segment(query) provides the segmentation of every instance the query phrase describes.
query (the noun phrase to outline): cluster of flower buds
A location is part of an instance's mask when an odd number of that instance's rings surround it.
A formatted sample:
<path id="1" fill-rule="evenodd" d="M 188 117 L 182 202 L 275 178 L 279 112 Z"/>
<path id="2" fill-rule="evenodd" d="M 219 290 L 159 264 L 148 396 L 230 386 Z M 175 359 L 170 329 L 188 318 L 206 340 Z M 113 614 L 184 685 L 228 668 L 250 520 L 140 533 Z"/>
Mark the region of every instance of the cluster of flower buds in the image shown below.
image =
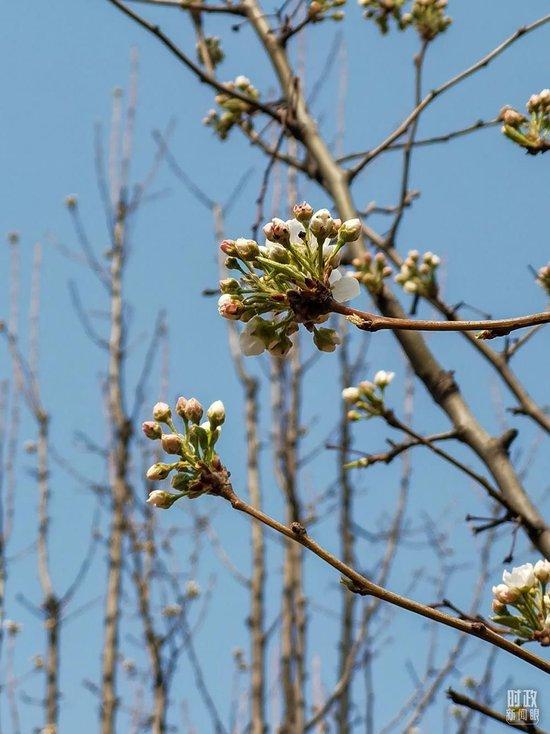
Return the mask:
<path id="1" fill-rule="evenodd" d="M 239 271 L 240 279 L 228 278 L 220 281 L 221 296 L 218 302 L 218 311 L 224 318 L 243 321 L 246 325 L 240 336 L 241 349 L 245 355 L 258 355 L 267 350 L 276 356 L 285 356 L 292 347 L 291 337 L 302 323 L 312 334 L 315 346 L 321 351 L 332 352 L 341 339 L 335 330 L 318 326 L 329 318 L 334 301 L 342 302 L 358 296 L 360 289 L 357 280 L 350 274 L 342 274 L 337 267 L 341 249 L 348 243 L 357 240 L 361 232 L 361 223 L 357 218 L 344 222 L 333 218 L 328 210 L 324 209 L 314 212 L 311 206 L 304 202 L 293 207 L 294 219 L 286 221 L 276 218 L 264 226 L 263 231 L 267 239 L 263 247 L 250 239 L 224 240 L 219 247 L 227 256 L 225 264 L 229 270 Z"/>
<path id="2" fill-rule="evenodd" d="M 207 66 L 209 63 L 216 67 L 224 60 L 225 54 L 221 46 L 221 41 L 219 37 L 213 36 L 206 36 L 202 42 L 197 43 L 196 47 L 198 60 L 202 65 Z"/>
<path id="3" fill-rule="evenodd" d="M 359 4 L 365 8 L 365 17 L 374 20 L 383 34 L 388 33 L 390 21 L 394 20 L 398 29 L 403 30 L 412 25 L 424 41 L 431 41 L 439 34 L 445 31 L 452 21 L 445 13 L 448 0 L 413 0 L 410 11 L 404 12 L 405 0 L 359 0 Z"/>
<path id="4" fill-rule="evenodd" d="M 525 116 L 509 105 L 501 109 L 499 119 L 503 122 L 502 133 L 532 154 L 544 152 L 550 148 L 550 89 L 544 89 L 540 93 L 531 96 L 526 105 L 529 116 Z"/>
<path id="5" fill-rule="evenodd" d="M 452 22 L 452 19 L 446 15 L 447 0 L 413 0 L 412 6 L 410 12 L 403 14 L 402 21 L 404 27 L 413 26 L 424 41 L 431 41 L 438 35 L 446 30 Z"/>
<path id="6" fill-rule="evenodd" d="M 220 113 L 214 109 L 210 110 L 203 121 L 205 125 L 212 127 L 219 136 L 221 140 L 225 140 L 233 126 L 244 121 L 246 116 L 254 110 L 254 102 L 258 100 L 260 96 L 259 92 L 251 83 L 247 77 L 241 75 L 236 78 L 234 82 L 228 82 L 225 86 L 230 90 L 234 90 L 250 98 L 251 102 L 249 103 L 228 93 L 222 93 L 216 96 L 215 100 L 223 112 Z"/>
<path id="7" fill-rule="evenodd" d="M 352 264 L 356 269 L 353 275 L 359 282 L 366 286 L 370 293 L 375 295 L 381 292 L 384 283 L 384 279 L 392 275 L 392 270 L 387 263 L 385 255 L 380 252 L 373 257 L 370 252 L 366 252 L 358 258 L 353 259 Z"/>
<path id="8" fill-rule="evenodd" d="M 417 250 L 411 250 L 402 265 L 400 271 L 395 277 L 395 281 L 408 293 L 416 294 L 425 297 L 436 297 L 438 290 L 438 286 L 436 276 L 436 271 L 440 263 L 440 258 L 431 252 L 426 252 L 421 259 L 420 254 Z"/>
<path id="9" fill-rule="evenodd" d="M 511 572 L 504 570 L 503 575 L 503 582 L 492 588 L 493 597 L 492 608 L 494 613 L 493 620 L 501 625 L 506 627 L 520 639 L 537 641 L 544 646 L 550 646 L 550 594 L 547 590 L 547 586 L 550 581 L 550 561 L 543 559 L 533 564 L 529 563 L 513 568 Z M 513 614 L 510 607 L 516 610 L 519 614 Z"/>
<path id="10" fill-rule="evenodd" d="M 187 399 L 180 396 L 174 409 L 184 425 L 184 433 L 179 433 L 175 425 L 170 407 L 165 403 L 157 403 L 153 409 L 153 420 L 144 422 L 142 426 L 143 432 L 148 439 L 160 441 L 164 452 L 178 458 L 171 463 L 159 462 L 152 465 L 147 472 L 147 479 L 152 481 L 164 480 L 171 475 L 171 486 L 175 491 L 154 490 L 149 495 L 147 502 L 156 507 L 168 509 L 180 498 L 185 497 L 192 499 L 206 493 L 219 494 L 227 486 L 229 475 L 215 451 L 215 446 L 220 436 L 221 427 L 225 420 L 225 410 L 222 401 L 215 401 L 207 410 L 207 420 L 201 423 L 204 411 L 202 406 L 196 398 Z M 170 430 L 164 432 L 164 425 Z"/>
<path id="11" fill-rule="evenodd" d="M 550 297 L 550 261 L 547 265 L 540 267 L 537 272 L 537 276 L 536 281 L 546 292 Z"/>
<path id="12" fill-rule="evenodd" d="M 368 19 L 373 19 L 379 28 L 382 34 L 386 34 L 389 30 L 390 19 L 394 19 L 399 29 L 403 29 L 405 27 L 402 20 L 402 10 L 406 0 L 359 0 L 359 5 L 365 9 L 365 17 Z"/>
<path id="13" fill-rule="evenodd" d="M 339 9 L 346 4 L 346 0 L 313 0 L 309 3 L 308 10 L 308 17 L 313 22 L 317 22 L 325 18 L 331 19 L 335 21 L 340 21 L 344 19 L 345 15 L 343 11 Z"/>
<path id="14" fill-rule="evenodd" d="M 351 407 L 347 415 L 349 421 L 357 421 L 383 415 L 385 410 L 384 395 L 386 389 L 394 378 L 395 373 L 381 370 L 375 374 L 373 381 L 362 381 L 356 386 L 352 386 L 345 388 L 342 392 L 342 397 L 346 403 Z M 364 466 L 360 461 L 347 466 Z"/>

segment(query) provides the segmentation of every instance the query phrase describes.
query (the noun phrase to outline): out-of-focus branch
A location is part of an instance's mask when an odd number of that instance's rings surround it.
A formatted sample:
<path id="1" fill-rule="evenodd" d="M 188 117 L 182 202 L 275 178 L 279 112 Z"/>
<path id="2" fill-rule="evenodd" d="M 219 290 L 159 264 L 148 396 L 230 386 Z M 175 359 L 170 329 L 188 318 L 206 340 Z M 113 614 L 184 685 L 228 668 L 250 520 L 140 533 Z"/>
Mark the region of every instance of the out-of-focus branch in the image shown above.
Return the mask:
<path id="1" fill-rule="evenodd" d="M 547 733 L 534 724 L 518 722 L 512 724 L 506 720 L 505 716 L 486 705 L 451 688 L 447 689 L 447 696 L 455 705 L 467 708 L 493 720 L 497 721 L 518 731 L 524 731 L 533 734 L 545 734 Z"/>

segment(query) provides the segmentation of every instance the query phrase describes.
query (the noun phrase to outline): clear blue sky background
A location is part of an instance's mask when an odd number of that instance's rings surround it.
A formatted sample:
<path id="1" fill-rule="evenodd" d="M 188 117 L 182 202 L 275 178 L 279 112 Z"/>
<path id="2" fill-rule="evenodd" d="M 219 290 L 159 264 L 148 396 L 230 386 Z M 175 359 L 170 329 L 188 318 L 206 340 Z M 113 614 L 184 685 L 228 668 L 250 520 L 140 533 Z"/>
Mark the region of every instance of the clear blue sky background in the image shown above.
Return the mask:
<path id="1" fill-rule="evenodd" d="M 112 88 L 127 85 L 130 47 L 139 49 L 140 71 L 135 177 L 143 176 L 156 147 L 149 133 L 177 119 L 172 148 L 183 169 L 214 199 L 223 201 L 249 166 L 254 170 L 227 223 L 227 235 L 247 234 L 255 216 L 255 200 L 264 161 L 236 134 L 223 146 L 201 122 L 214 97 L 158 44 L 103 0 L 58 0 L 44 4 L 24 1 L 2 4 L 0 28 L 3 86 L 0 144 L 3 185 L 0 210 L 2 231 L 19 230 L 22 238 L 24 295 L 28 294 L 31 249 L 37 239 L 44 243 L 41 371 L 44 401 L 51 415 L 54 445 L 87 475 L 104 480 L 103 468 L 73 440 L 77 429 L 102 442 L 106 431 L 98 388 L 105 360 L 87 340 L 71 306 L 67 284 L 72 278 L 91 309 L 104 309 L 103 295 L 85 271 L 63 257 L 51 243 L 75 244 L 63 199 L 69 193 L 78 193 L 82 213 L 99 254 L 109 247 L 94 176 L 93 127 L 98 119 L 108 128 Z M 493 128 L 447 145 L 422 149 L 414 160 L 412 186 L 423 191 L 401 230 L 399 247 L 435 251 L 443 257 L 442 284 L 448 302 L 466 301 L 499 316 L 541 310 L 545 301 L 527 268 L 548 262 L 548 158 L 525 156 Z M 230 415 L 220 451 L 239 483 L 244 477 L 240 393 L 226 349 L 225 329 L 212 302 L 199 294 L 216 281 L 216 257 L 210 217 L 164 168 L 155 187 L 170 193 L 143 209 L 136 226 L 126 286 L 133 305 L 129 386 L 136 377 L 158 308 L 167 308 L 170 328 L 171 396 L 197 394 L 205 403 L 219 397 L 225 401 Z M 345 23 L 315 27 L 308 31 L 306 85 L 311 89 L 320 74 L 336 33 L 342 33 L 349 67 L 345 151 L 366 148 L 378 142 L 412 107 L 412 58 L 417 43 L 413 33 L 382 38 L 351 2 Z M 432 135 L 495 116 L 505 102 L 521 107 L 530 95 L 548 85 L 548 27 L 522 40 L 488 68 L 434 103 L 421 122 L 420 135 Z M 413 489 L 408 514 L 410 528 L 420 528 L 428 511 L 454 553 L 447 561 L 458 567 L 447 592 L 458 605 L 469 605 L 477 555 L 464 515 L 486 512 L 484 499 L 460 476 L 420 452 L 415 456 Z M 450 2 L 454 25 L 431 47 L 426 64 L 425 89 L 435 86 L 479 58 L 519 26 L 547 12 L 547 2 Z M 529 464 L 525 485 L 537 500 L 546 497 L 550 464 L 543 448 L 530 457 L 539 436 L 527 421 L 501 412 L 512 403 L 495 378 L 458 336 L 432 336 L 429 342 L 446 367 L 455 369 L 462 388 L 488 429 L 499 432 L 505 424 L 523 429 L 513 454 L 521 466 Z M 205 548 L 199 580 L 206 587 L 210 573 L 217 576 L 216 592 L 197 642 L 209 683 L 222 712 L 228 712 L 232 648 L 246 645 L 246 594 L 225 576 L 209 548 Z M 97 732 L 96 701 L 81 681 L 98 681 L 101 634 L 101 601 L 63 628 L 62 731 Z M 377 687 L 376 721 L 379 728 L 414 684 L 404 662 L 409 659 L 422 670 L 428 637 L 423 621 L 400 612 L 388 616 L 374 670 Z M 94 506 L 93 499 L 57 468 L 53 473 L 53 555 L 56 584 L 62 591 L 78 566 Z M 306 389 L 304 454 L 329 432 L 340 409 L 336 356 L 327 356 L 309 376 Z M 42 625 L 13 597 L 17 590 L 36 603 L 40 602 L 33 552 L 12 563 L 8 615 L 25 625 L 18 643 L 17 673 L 24 674 L 43 643 Z M 228 20 L 207 19 L 207 30 L 224 36 L 227 58 L 219 74 L 224 80 L 246 73 L 267 97 L 275 82 L 249 30 L 230 33 Z M 374 531 L 398 492 L 399 466 L 356 476 L 360 493 L 356 521 Z M 382 156 L 356 184 L 356 202 L 392 204 L 398 189 L 399 155 Z M 424 578 L 408 590 L 416 598 L 433 602 L 432 555 L 414 542 L 402 552 L 389 584 L 397 590 L 409 589 L 414 570 L 425 568 Z M 26 548 L 35 535 L 35 489 L 29 457 L 20 456 L 16 527 L 10 556 Z M 539 334 L 517 359 L 516 368 L 540 402 L 548 403 L 548 353 L 546 335 Z M 312 628 L 308 662 L 320 655 L 325 685 L 329 690 L 335 679 L 336 621 L 311 608 Z M 224 544 L 239 567 L 248 568 L 247 522 L 205 497 L 202 509 L 211 509 Z M 368 369 L 393 368 L 398 374 L 390 393 L 400 411 L 405 369 L 389 333 L 371 339 Z M 313 108 L 330 141 L 335 137 L 340 64 L 333 63 Z M 307 561 L 307 589 L 325 608 L 339 608 L 338 577 L 314 559 Z M 502 655 L 497 660 L 496 684 L 543 689 L 543 676 Z M 208 719 L 196 696 L 188 664 L 184 658 L 173 689 L 173 697 L 188 699 L 198 731 L 209 731 Z M 303 471 L 304 496 L 314 496 L 334 473 L 334 456 L 326 454 Z M 194 44 L 187 19 L 178 12 L 141 10 L 159 21 L 191 53 Z M 418 387 L 414 425 L 419 431 L 444 430 L 448 425 Z M 97 599 L 104 585 L 103 553 L 99 555 L 75 606 Z M 354 428 L 358 446 L 373 451 L 382 449 L 387 431 L 374 423 Z M 448 706 L 442 692 L 420 728 L 433 734 L 447 730 Z M 484 658 L 471 657 L 480 647 L 472 642 L 451 681 L 458 686 L 464 673 L 478 674 Z M 7 247 L 0 248 L 0 318 L 7 313 Z M 268 510 L 280 513 L 280 505 L 266 460 L 264 485 Z M 359 565 L 368 571 L 376 570 L 377 549 L 359 543 Z M 316 530 L 322 542 L 336 548 L 335 524 L 329 518 Z M 23 732 L 31 731 L 41 718 L 33 705 L 22 706 Z M 129 614 L 122 635 L 127 656 L 140 658 L 129 636 L 135 625 Z M 319 207 L 328 203 L 316 187 L 301 184 L 301 193 Z M 439 630 L 440 659 L 457 638 L 454 632 Z M 507 537 L 494 553 L 495 583 L 509 542 Z M 40 696 L 41 680 L 32 675 L 21 687 L 32 696 Z M 521 536 L 516 561 L 535 560 Z M 279 584 L 278 559 L 270 565 L 270 584 Z M 0 378 L 8 375 L 6 352 L 0 354 Z M 33 427 L 26 418 L 22 438 L 33 437 Z M 153 377 L 150 403 L 157 399 L 158 376 Z M 5 703 L 1 712 L 3 730 L 10 731 Z M 489 613 L 490 587 L 483 599 L 483 612 Z M 177 705 L 171 723 L 182 725 Z M 134 689 L 124 682 L 127 704 Z M 190 547 L 182 542 L 182 565 Z M 186 528 L 185 507 L 177 515 Z M 550 722 L 542 699 L 542 721 Z M 128 730 L 122 715 L 119 731 Z M 494 707 L 504 710 L 504 696 Z"/>

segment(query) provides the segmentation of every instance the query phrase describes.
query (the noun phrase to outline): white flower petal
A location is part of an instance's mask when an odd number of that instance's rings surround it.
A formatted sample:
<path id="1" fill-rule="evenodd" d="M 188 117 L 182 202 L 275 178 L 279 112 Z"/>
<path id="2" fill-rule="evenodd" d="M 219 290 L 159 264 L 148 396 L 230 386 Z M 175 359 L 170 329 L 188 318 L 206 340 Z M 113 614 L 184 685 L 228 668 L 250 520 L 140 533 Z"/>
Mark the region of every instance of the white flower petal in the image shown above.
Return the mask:
<path id="1" fill-rule="evenodd" d="M 239 341 L 242 353 L 246 356 L 257 356 L 261 354 L 265 351 L 265 346 L 263 341 L 258 337 L 253 335 L 248 327 L 251 322 L 248 322 L 247 327 L 240 333 Z"/>
<path id="2" fill-rule="evenodd" d="M 331 286 L 341 279 L 342 278 L 342 274 L 339 270 L 335 269 L 330 274 L 329 279 L 329 283 Z"/>
<path id="3" fill-rule="evenodd" d="M 288 227 L 290 232 L 290 242 L 293 244 L 299 243 L 303 243 L 303 239 L 299 235 L 301 233 L 305 233 L 305 229 L 302 223 L 295 219 L 292 219 L 285 222 Z"/>
<path id="4" fill-rule="evenodd" d="M 360 291 L 360 286 L 358 281 L 351 275 L 346 275 L 341 277 L 333 284 L 331 289 L 333 297 L 336 301 L 341 302 L 347 301 L 352 299 L 359 295 Z"/>

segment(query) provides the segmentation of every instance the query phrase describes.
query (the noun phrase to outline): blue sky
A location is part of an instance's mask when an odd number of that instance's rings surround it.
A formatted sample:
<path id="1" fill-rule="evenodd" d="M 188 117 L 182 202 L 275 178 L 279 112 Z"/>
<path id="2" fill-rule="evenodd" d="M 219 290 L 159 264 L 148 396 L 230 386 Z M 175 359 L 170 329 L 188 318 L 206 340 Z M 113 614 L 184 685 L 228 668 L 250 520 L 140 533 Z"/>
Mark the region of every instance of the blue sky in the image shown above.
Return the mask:
<path id="1" fill-rule="evenodd" d="M 53 444 L 87 475 L 104 480 L 104 469 L 74 441 L 75 430 L 82 430 L 100 442 L 106 437 L 98 384 L 105 367 L 103 356 L 86 340 L 70 302 L 68 282 L 74 280 L 83 300 L 95 311 L 105 307 L 102 293 L 83 269 L 61 256 L 57 243 L 73 247 L 74 237 L 63 201 L 68 193 L 78 193 L 82 215 L 99 254 L 109 246 L 94 174 L 94 122 L 108 130 L 112 88 L 127 85 L 131 47 L 139 49 L 139 100 L 134 177 L 143 177 L 156 148 L 150 133 L 176 119 L 171 148 L 182 167 L 212 199 L 224 201 L 247 169 L 253 170 L 225 226 L 230 237 L 248 233 L 255 216 L 255 200 L 264 161 L 236 133 L 223 145 L 200 123 L 214 97 L 157 43 L 103 0 L 63 0 L 38 4 L 24 1 L 2 5 L 0 29 L 5 104 L 1 120 L 0 152 L 4 181 L 1 212 L 2 232 L 17 230 L 21 233 L 23 285 L 22 315 L 26 315 L 32 245 L 43 242 L 41 361 L 43 400 L 52 414 Z M 422 192 L 401 229 L 399 247 L 435 251 L 443 258 L 442 281 L 445 298 L 452 303 L 463 300 L 498 316 L 541 310 L 545 301 L 527 268 L 548 262 L 547 158 L 525 156 L 493 128 L 447 145 L 421 149 L 413 162 L 412 186 Z M 220 449 L 238 483 L 244 480 L 240 394 L 226 348 L 225 327 L 202 290 L 215 284 L 217 267 L 211 217 L 164 167 L 155 187 L 166 194 L 143 209 L 136 222 L 126 288 L 132 307 L 132 345 L 128 384 L 135 382 L 158 308 L 167 308 L 170 336 L 170 395 L 195 394 L 205 403 L 221 397 L 228 408 L 229 420 Z M 380 36 L 351 3 L 344 23 L 314 27 L 307 33 L 305 84 L 311 90 L 339 33 L 349 62 L 344 151 L 367 148 L 380 141 L 411 108 L 414 34 Z M 531 94 L 548 85 L 548 27 L 519 42 L 488 68 L 436 101 L 421 121 L 419 135 L 429 136 L 494 116 L 505 102 L 521 107 Z M 447 538 L 457 570 L 448 592 L 458 604 L 469 605 L 475 555 L 464 515 L 487 509 L 478 492 L 445 466 L 419 452 L 415 457 L 408 523 L 417 529 L 428 511 Z M 424 90 L 434 87 L 477 59 L 521 25 L 544 15 L 546 1 L 487 3 L 466 0 L 449 4 L 454 24 L 428 51 Z M 522 429 L 514 451 L 519 463 L 530 461 L 525 485 L 537 500 L 547 495 L 550 464 L 542 449 L 528 459 L 539 434 L 526 420 L 501 413 L 511 402 L 493 376 L 457 335 L 436 335 L 428 341 L 445 366 L 454 369 L 465 395 L 489 430 L 499 431 L 505 423 Z M 246 645 L 246 595 L 225 574 L 206 546 L 199 579 L 206 587 L 210 573 L 217 576 L 216 592 L 197 642 L 211 686 L 222 712 L 228 710 L 232 648 Z M 62 731 L 96 732 L 95 699 L 82 685 L 84 678 L 97 681 L 101 609 L 100 601 L 64 629 L 62 680 Z M 391 717 L 397 694 L 405 696 L 412 683 L 403 661 L 424 661 L 426 624 L 403 613 L 391 614 L 383 636 L 400 644 L 383 644 L 375 665 L 377 727 Z M 91 498 L 58 469 L 53 472 L 54 576 L 61 590 L 78 566 L 95 504 Z M 340 410 L 336 356 L 326 356 L 307 378 L 304 409 L 304 454 L 328 433 Z M 246 73 L 267 98 L 275 81 L 248 29 L 233 34 L 226 19 L 207 19 L 208 33 L 223 35 L 227 58 L 219 73 L 224 80 Z M 21 620 L 25 628 L 18 642 L 18 673 L 23 674 L 42 645 L 42 627 L 13 596 L 18 589 L 37 602 L 36 559 L 31 552 L 13 564 L 7 616 Z M 373 530 L 392 505 L 400 479 L 397 467 L 357 475 L 359 523 Z M 388 153 L 367 170 L 354 187 L 357 205 L 394 203 L 398 188 L 399 154 Z M 12 556 L 27 547 L 35 532 L 35 492 L 28 456 L 18 456 L 19 480 Z M 239 568 L 248 564 L 247 522 L 209 498 L 201 499 Z M 548 402 L 548 352 L 544 335 L 539 334 L 516 360 L 515 368 L 541 402 Z M 309 663 L 319 654 L 327 689 L 334 682 L 335 621 L 313 608 Z M 367 371 L 385 368 L 398 372 L 391 394 L 401 410 L 405 369 L 390 333 L 370 339 Z M 337 122 L 340 53 L 313 107 L 329 142 L 334 140 Z M 307 590 L 326 607 L 339 607 L 338 577 L 314 559 L 307 559 Z M 431 554 L 414 547 L 402 553 L 389 584 L 398 591 L 408 588 L 413 570 L 433 564 Z M 498 686 L 510 675 L 515 687 L 542 688 L 542 676 L 508 657 L 498 656 Z M 189 50 L 195 46 L 187 20 L 180 12 L 142 9 Z M 302 471 L 304 496 L 314 496 L 334 470 L 334 457 L 327 453 Z M 206 716 L 194 693 L 188 664 L 184 659 L 174 686 L 174 696 L 189 699 L 198 730 L 207 731 Z M 418 386 L 414 424 L 420 431 L 445 430 L 448 425 Z M 357 445 L 370 451 L 380 450 L 389 431 L 371 422 L 354 429 Z M 101 595 L 104 570 L 100 551 L 76 607 Z M 441 693 L 421 729 L 441 732 L 448 706 Z M 281 508 L 268 460 L 264 460 L 266 507 L 276 515 Z M 7 311 L 7 247 L 0 248 L 0 319 Z M 329 517 L 316 529 L 321 542 L 336 548 L 335 525 Z M 329 203 L 316 186 L 302 182 L 299 191 L 318 208 Z M 428 571 L 410 593 L 418 599 L 433 601 Z M 467 657 L 452 680 L 457 686 L 463 674 L 479 672 L 481 658 Z M 359 545 L 360 568 L 373 570 L 377 552 L 364 543 Z M 23 732 L 40 721 L 35 707 L 22 706 Z M 271 543 L 270 585 L 279 583 L 278 547 Z M 495 580 L 509 542 L 506 538 L 495 551 Z M 457 640 L 454 631 L 439 631 L 442 652 Z M 520 538 L 517 561 L 534 558 L 524 540 Z M 34 675 L 23 688 L 32 695 L 39 695 L 40 682 Z M 134 622 L 128 618 L 124 642 L 128 655 L 136 654 L 128 638 Z M 33 438 L 33 425 L 25 419 L 21 438 Z M 158 373 L 154 373 L 150 404 L 158 398 Z M 8 374 L 6 354 L 0 355 L 0 378 Z M 182 566 L 190 545 L 184 538 L 181 550 Z M 384 230 L 384 220 L 373 218 L 373 226 Z M 483 611 L 488 612 L 490 592 L 487 588 Z M 186 528 L 185 507 L 177 515 Z M 473 642 L 466 655 L 481 649 Z"/>

